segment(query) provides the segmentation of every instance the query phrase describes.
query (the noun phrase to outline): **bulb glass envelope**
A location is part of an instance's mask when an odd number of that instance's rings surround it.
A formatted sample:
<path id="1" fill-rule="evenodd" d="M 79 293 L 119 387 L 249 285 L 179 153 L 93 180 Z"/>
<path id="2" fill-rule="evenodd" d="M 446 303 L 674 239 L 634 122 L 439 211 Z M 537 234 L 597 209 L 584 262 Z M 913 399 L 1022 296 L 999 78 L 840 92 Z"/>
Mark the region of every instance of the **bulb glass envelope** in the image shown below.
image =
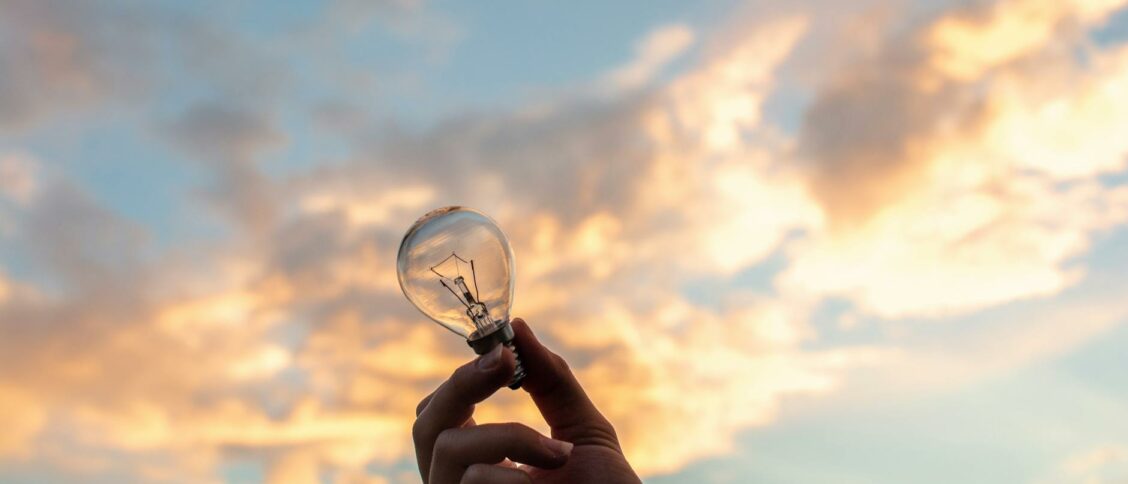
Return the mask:
<path id="1" fill-rule="evenodd" d="M 489 217 L 477 211 L 462 207 L 444 207 L 424 215 L 408 230 L 400 246 L 397 263 L 398 278 L 405 296 L 423 313 L 441 325 L 467 339 L 487 334 L 509 320 L 514 286 L 513 272 L 515 268 L 514 256 L 505 235 Z M 483 318 L 481 305 L 488 314 Z"/>

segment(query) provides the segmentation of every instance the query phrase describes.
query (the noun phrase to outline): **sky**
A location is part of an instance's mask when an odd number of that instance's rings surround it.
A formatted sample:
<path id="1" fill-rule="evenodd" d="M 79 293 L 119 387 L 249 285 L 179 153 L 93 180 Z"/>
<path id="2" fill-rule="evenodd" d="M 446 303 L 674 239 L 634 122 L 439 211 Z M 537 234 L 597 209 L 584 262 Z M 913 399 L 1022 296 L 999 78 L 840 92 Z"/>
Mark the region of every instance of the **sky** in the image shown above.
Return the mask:
<path id="1" fill-rule="evenodd" d="M 524 317 L 547 344 L 562 354 L 620 435 L 627 457 L 648 483 L 1128 483 L 1128 108 L 1128 0 L 570 2 L 494 4 L 432 0 L 241 2 L 0 0 L 0 482 L 418 483 L 409 433 L 416 403 L 472 355 L 465 343 L 425 318 L 404 299 L 395 276 L 396 249 L 410 223 L 433 208 L 463 204 L 490 214 L 510 237 L 517 263 L 514 315 Z M 505 390 L 478 408 L 478 421 L 518 421 L 546 428 L 522 393 Z"/>

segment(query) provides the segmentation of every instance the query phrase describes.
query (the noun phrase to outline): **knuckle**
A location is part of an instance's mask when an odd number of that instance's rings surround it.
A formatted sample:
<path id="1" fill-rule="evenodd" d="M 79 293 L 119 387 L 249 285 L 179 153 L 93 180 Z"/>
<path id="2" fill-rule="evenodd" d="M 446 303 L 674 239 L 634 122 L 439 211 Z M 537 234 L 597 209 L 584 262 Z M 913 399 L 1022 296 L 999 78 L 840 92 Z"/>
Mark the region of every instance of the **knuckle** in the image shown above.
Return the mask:
<path id="1" fill-rule="evenodd" d="M 619 440 L 617 431 L 612 423 L 604 417 L 601 416 L 600 420 L 602 420 L 604 428 L 603 430 L 606 434 L 608 439 L 618 444 Z"/>
<path id="2" fill-rule="evenodd" d="M 427 407 L 431 400 L 431 395 L 429 395 L 423 399 L 418 403 L 416 407 L 415 414 L 417 417 L 422 414 L 425 408 Z"/>
<path id="3" fill-rule="evenodd" d="M 534 445 L 540 439 L 541 434 L 532 428 L 521 423 L 513 422 L 502 423 L 496 424 L 496 431 L 499 436 L 499 440 L 509 446 L 527 446 Z"/>
<path id="4" fill-rule="evenodd" d="M 421 420 L 417 419 L 413 424 L 412 429 L 412 434 L 413 440 L 417 447 L 425 440 L 427 431 L 426 426 Z"/>
<path id="5" fill-rule="evenodd" d="M 566 373 L 570 372 L 570 366 L 564 358 L 557 354 L 552 353 L 554 364 L 560 372 Z"/>
<path id="6" fill-rule="evenodd" d="M 505 423 L 499 424 L 505 433 L 516 435 L 527 435 L 535 433 L 531 428 L 523 424 L 515 422 L 507 422 Z"/>
<path id="7" fill-rule="evenodd" d="M 473 379 L 472 374 L 475 369 L 469 365 L 465 365 L 455 370 L 448 381 L 445 390 L 459 396 L 466 394 Z"/>

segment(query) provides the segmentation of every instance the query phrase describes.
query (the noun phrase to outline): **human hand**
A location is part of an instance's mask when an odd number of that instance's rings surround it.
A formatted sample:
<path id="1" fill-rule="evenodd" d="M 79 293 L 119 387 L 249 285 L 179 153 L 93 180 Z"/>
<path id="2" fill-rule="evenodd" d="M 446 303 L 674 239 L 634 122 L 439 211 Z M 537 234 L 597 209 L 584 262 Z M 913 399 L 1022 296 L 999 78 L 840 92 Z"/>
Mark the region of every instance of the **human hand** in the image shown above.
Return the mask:
<path id="1" fill-rule="evenodd" d="M 473 419 L 474 405 L 484 400 L 506 384 L 513 373 L 515 362 L 514 354 L 501 346 L 456 370 L 453 375 L 419 404 L 413 434 L 419 470 L 425 484 L 528 483 L 641 483 L 624 457 L 613 427 L 594 406 L 562 358 L 544 348 L 521 318 L 511 322 L 515 333 L 514 343 L 519 350 L 527 375 L 522 386 L 530 395 L 551 429 L 551 440 L 526 426 L 516 423 L 476 425 Z M 511 462 L 526 464 L 518 467 Z"/>

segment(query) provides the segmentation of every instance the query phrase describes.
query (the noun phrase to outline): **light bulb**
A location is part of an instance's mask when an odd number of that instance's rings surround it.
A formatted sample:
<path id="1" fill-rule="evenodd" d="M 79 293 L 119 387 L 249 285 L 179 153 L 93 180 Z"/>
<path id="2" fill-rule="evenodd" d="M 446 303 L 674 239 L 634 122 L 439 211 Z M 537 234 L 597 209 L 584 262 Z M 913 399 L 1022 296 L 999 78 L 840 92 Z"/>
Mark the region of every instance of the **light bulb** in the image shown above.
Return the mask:
<path id="1" fill-rule="evenodd" d="M 452 206 L 433 210 L 416 221 L 405 234 L 398 251 L 397 268 L 398 279 L 403 293 L 422 313 L 452 332 L 464 338 L 477 354 L 485 354 L 501 343 L 517 354 L 512 342 L 514 334 L 509 322 L 514 286 L 515 259 L 506 236 L 492 219 L 478 211 L 464 207 Z M 525 375 L 519 356 L 514 375 L 508 387 L 518 389 Z"/>

